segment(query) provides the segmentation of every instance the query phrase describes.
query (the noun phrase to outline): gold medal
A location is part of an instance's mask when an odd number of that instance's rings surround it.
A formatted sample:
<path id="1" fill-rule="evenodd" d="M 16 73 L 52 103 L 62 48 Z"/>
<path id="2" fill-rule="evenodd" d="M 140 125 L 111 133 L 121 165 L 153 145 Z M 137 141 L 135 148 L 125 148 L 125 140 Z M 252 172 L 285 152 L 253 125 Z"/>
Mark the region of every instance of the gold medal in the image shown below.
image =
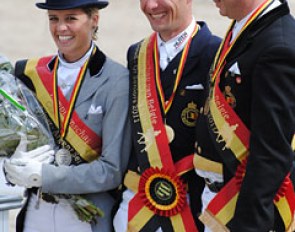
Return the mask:
<path id="1" fill-rule="evenodd" d="M 63 149 L 59 149 L 56 153 L 55 156 L 55 160 L 58 165 L 59 166 L 63 165 L 68 166 L 71 164 L 72 160 L 71 154 L 67 149 L 61 148 Z"/>
<path id="2" fill-rule="evenodd" d="M 165 123 L 165 128 L 169 143 L 171 143 L 174 139 L 175 135 L 174 131 L 171 126 L 170 126 L 166 124 Z"/>

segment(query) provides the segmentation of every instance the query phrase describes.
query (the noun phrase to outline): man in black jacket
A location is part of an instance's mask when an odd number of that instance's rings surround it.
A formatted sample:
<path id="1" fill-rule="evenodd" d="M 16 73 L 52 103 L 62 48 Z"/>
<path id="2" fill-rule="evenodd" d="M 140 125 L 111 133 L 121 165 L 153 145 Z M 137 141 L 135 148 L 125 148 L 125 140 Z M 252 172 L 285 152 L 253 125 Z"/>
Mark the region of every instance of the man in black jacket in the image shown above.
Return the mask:
<path id="1" fill-rule="evenodd" d="M 192 0 L 140 0 L 141 9 L 149 21 L 154 33 L 138 43 L 131 46 L 128 51 L 128 67 L 130 71 L 130 109 L 133 131 L 133 148 L 124 182 L 124 188 L 123 199 L 114 219 L 114 225 L 116 232 L 127 231 L 154 232 L 191 232 L 202 231 L 202 224 L 197 220 L 197 216 L 201 209 L 200 196 L 205 182 L 195 174 L 193 164 L 195 136 L 195 125 L 199 110 L 205 98 L 204 91 L 208 82 L 208 72 L 221 39 L 212 35 L 206 24 L 195 20 L 192 14 Z"/>
<path id="2" fill-rule="evenodd" d="M 233 22 L 225 37 L 217 56 L 211 74 L 209 97 L 207 103 L 198 119 L 197 125 L 195 165 L 197 174 L 205 179 L 206 185 L 203 194 L 204 211 L 201 219 L 206 225 L 207 231 L 225 231 L 229 228 L 231 232 L 267 232 L 273 230 L 277 232 L 291 231 L 294 215 L 295 201 L 294 188 L 290 177 L 293 170 L 294 150 L 291 145 L 294 140 L 295 124 L 295 22 L 290 13 L 286 0 L 214 0 L 221 15 L 231 18 Z"/>

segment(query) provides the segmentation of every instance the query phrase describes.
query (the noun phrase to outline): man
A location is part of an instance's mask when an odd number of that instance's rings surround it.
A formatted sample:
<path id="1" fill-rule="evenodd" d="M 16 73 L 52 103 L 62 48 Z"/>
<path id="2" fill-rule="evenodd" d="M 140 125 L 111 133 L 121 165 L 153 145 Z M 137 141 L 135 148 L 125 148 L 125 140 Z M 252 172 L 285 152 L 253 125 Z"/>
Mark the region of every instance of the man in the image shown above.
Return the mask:
<path id="1" fill-rule="evenodd" d="M 197 179 L 193 169 L 194 133 L 195 123 L 199 113 L 199 107 L 205 99 L 204 90 L 208 82 L 207 75 L 215 53 L 220 42 L 219 38 L 213 36 L 204 22 L 196 22 L 192 15 L 192 0 L 140 0 L 141 9 L 149 21 L 154 33 L 142 41 L 130 47 L 128 53 L 128 67 L 131 73 L 130 98 L 130 110 L 133 129 L 133 149 L 129 164 L 129 169 L 124 180 L 125 189 L 122 201 L 114 219 L 114 226 L 116 231 L 147 231 L 151 232 L 160 231 L 168 232 L 175 231 L 186 231 L 193 232 L 198 230 L 193 215 L 197 218 L 201 208 L 200 195 L 204 182 L 201 178 Z"/>
<path id="2" fill-rule="evenodd" d="M 231 18 L 233 22 L 217 54 L 211 74 L 211 86 L 208 100 L 201 112 L 197 122 L 195 166 L 197 174 L 205 179 L 206 184 L 202 197 L 204 211 L 201 217 L 206 226 L 206 231 L 219 231 L 244 232 L 292 231 L 292 223 L 294 215 L 295 201 L 294 189 L 289 175 L 293 171 L 294 149 L 291 145 L 294 141 L 295 123 L 295 22 L 289 11 L 288 3 L 284 0 L 214 0 L 219 10 L 221 15 Z"/>

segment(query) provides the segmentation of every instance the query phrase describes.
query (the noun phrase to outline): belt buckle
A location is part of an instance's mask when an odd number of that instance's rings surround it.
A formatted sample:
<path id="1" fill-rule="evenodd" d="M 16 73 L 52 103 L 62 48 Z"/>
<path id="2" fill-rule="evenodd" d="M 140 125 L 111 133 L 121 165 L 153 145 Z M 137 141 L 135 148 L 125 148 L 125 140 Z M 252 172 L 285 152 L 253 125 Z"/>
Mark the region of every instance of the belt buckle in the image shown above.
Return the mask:
<path id="1" fill-rule="evenodd" d="M 55 204 L 57 204 L 59 201 L 59 197 L 55 195 L 46 193 L 41 193 L 41 196 L 42 200 L 43 200 L 48 203 Z"/>

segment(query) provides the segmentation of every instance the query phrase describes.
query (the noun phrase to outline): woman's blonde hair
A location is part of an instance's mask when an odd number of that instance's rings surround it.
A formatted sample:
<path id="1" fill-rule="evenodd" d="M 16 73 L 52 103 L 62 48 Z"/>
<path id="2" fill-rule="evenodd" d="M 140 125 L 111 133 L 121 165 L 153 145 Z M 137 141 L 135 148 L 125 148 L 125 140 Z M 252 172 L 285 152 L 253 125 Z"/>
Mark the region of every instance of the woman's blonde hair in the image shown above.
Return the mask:
<path id="1" fill-rule="evenodd" d="M 86 7 L 82 8 L 83 12 L 85 12 L 88 16 L 90 18 L 94 15 L 98 15 L 99 17 L 99 12 L 98 8 L 94 7 Z M 97 40 L 98 25 L 97 24 L 95 28 L 93 28 L 93 33 L 92 38 L 93 40 Z"/>

